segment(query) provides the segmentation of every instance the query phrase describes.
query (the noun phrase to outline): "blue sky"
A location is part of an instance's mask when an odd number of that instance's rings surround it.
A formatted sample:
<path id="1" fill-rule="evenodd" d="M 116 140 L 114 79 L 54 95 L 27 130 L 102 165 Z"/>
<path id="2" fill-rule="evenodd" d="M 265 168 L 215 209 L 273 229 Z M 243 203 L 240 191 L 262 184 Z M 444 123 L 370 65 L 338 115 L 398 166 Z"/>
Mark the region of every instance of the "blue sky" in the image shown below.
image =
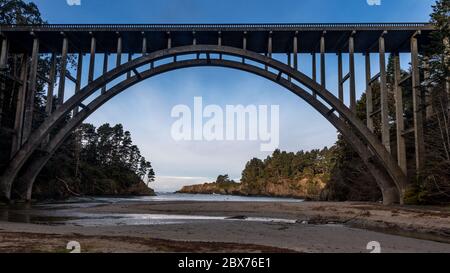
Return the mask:
<path id="1" fill-rule="evenodd" d="M 170 117 L 171 108 L 178 104 L 192 105 L 194 96 L 202 96 L 205 104 L 217 104 L 223 106 L 230 104 L 255 104 L 280 105 L 280 149 L 290 151 L 306 150 L 333 145 L 336 140 L 336 130 L 330 125 L 308 105 L 295 96 L 275 84 L 256 76 L 220 68 L 192 68 L 161 75 L 138 84 L 116 97 L 91 116 L 87 121 L 97 125 L 107 122 L 112 124 L 122 123 L 126 129 L 131 131 L 136 144 L 140 147 L 143 153 L 152 163 L 157 174 L 157 180 L 153 187 L 159 191 L 174 191 L 182 185 L 208 181 L 220 174 L 228 173 L 231 177 L 239 179 L 242 170 L 248 160 L 253 157 L 265 158 L 269 153 L 260 152 L 259 142 L 244 141 L 218 142 L 175 142 L 170 135 L 170 129 L 174 119 Z M 229 0 L 225 1 L 205 0 L 166 0 L 162 1 L 148 0 L 81 0 L 81 6 L 69 6 L 65 0 L 35 0 L 44 18 L 51 23 L 285 23 L 369 22 L 423 22 L 428 20 L 434 0 L 381 0 L 381 6 L 369 6 L 365 0 L 281 0 L 274 1 L 252 0 Z M 327 85 L 332 92 L 336 92 L 337 86 L 336 56 L 327 56 Z M 364 86 L 364 69 L 362 56 L 356 56 L 357 84 L 358 96 L 362 93 Z M 303 72 L 310 73 L 310 56 L 300 56 L 300 63 L 308 68 Z M 409 56 L 402 56 L 402 66 L 406 68 Z M 102 63 L 99 55 L 96 74 L 99 75 Z M 372 58 L 373 67 L 378 66 L 377 57 Z M 68 83 L 67 89 L 74 88 Z M 373 74 L 378 72 L 374 69 Z"/>

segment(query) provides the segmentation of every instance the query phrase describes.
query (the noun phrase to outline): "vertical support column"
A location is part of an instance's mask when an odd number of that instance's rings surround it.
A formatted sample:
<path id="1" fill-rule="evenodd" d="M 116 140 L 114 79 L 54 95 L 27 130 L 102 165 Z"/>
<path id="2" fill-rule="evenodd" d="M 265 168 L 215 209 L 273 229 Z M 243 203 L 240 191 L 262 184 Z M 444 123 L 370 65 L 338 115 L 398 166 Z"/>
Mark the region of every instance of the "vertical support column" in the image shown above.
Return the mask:
<path id="1" fill-rule="evenodd" d="M 365 56 L 365 68 L 366 90 L 366 112 L 367 126 L 371 132 L 374 132 L 374 124 L 372 114 L 374 109 L 373 108 L 373 98 L 371 80 L 372 76 L 371 75 L 371 60 L 370 53 L 366 51 Z"/>
<path id="2" fill-rule="evenodd" d="M 243 50 L 247 50 L 247 33 L 246 30 L 243 34 Z M 245 58 L 242 58 L 242 63 L 245 63 Z"/>
<path id="3" fill-rule="evenodd" d="M 338 55 L 338 96 L 340 101 L 344 103 L 344 95 L 343 76 L 343 68 L 342 53 L 340 50 L 337 55 Z"/>
<path id="4" fill-rule="evenodd" d="M 109 55 L 106 51 L 104 54 L 103 67 L 103 75 L 107 73 L 108 71 L 108 63 Z M 101 92 L 103 95 L 106 91 L 107 86 L 106 85 L 102 87 Z"/>
<path id="5" fill-rule="evenodd" d="M 131 53 L 129 53 L 128 56 L 128 62 L 131 62 L 132 60 L 132 58 L 133 54 Z M 131 78 L 131 71 L 128 71 L 127 74 L 127 79 Z"/>
<path id="6" fill-rule="evenodd" d="M 49 74 L 49 80 L 47 92 L 46 114 L 48 116 L 50 116 L 52 112 L 53 108 L 54 88 L 56 76 L 56 53 L 52 53 L 51 62 L 51 66 Z"/>
<path id="7" fill-rule="evenodd" d="M 118 36 L 117 41 L 117 50 L 116 63 L 116 67 L 120 66 L 121 65 L 122 49 L 122 36 L 121 38 L 120 33 L 117 33 Z"/>
<path id="8" fill-rule="evenodd" d="M 82 70 L 83 64 L 83 55 L 81 52 L 78 54 L 77 63 L 77 73 L 75 87 L 75 94 L 76 94 L 80 91 L 81 87 Z M 79 109 L 78 106 L 76 106 L 73 111 L 73 115 L 74 117 L 77 113 L 78 114 Z M 91 71 L 90 69 L 89 73 Z M 92 57 L 91 60 L 92 62 Z"/>
<path id="9" fill-rule="evenodd" d="M 350 93 L 350 108 L 353 113 L 356 113 L 356 86 L 355 73 L 354 46 L 354 31 L 351 36 L 349 38 L 349 71 L 350 79 L 349 77 L 350 83 L 349 81 Z"/>
<path id="10" fill-rule="evenodd" d="M 197 40 L 196 33 L 194 30 L 192 33 L 193 40 L 192 43 L 194 46 L 197 45 Z M 196 56 L 197 59 L 200 59 L 200 53 L 197 53 Z"/>
<path id="11" fill-rule="evenodd" d="M 394 93 L 395 101 L 396 123 L 396 127 L 397 149 L 397 160 L 400 167 L 405 174 L 407 173 L 407 169 L 406 148 L 405 139 L 403 134 L 404 128 L 404 113 L 403 100 L 402 89 L 399 84 L 401 80 L 401 75 L 400 60 L 399 53 L 394 53 Z"/>
<path id="12" fill-rule="evenodd" d="M 218 33 L 218 46 L 222 46 L 222 34 L 220 30 Z M 222 60 L 222 54 L 219 54 L 219 59 Z"/>
<path id="13" fill-rule="evenodd" d="M 90 58 L 88 77 L 88 83 L 90 83 L 92 82 L 94 78 L 95 62 L 96 44 L 96 39 L 91 32 L 92 37 L 91 38 Z M 79 59 L 82 59 L 82 55 L 81 58 Z M 79 56 L 80 58 L 80 55 Z"/>
<path id="14" fill-rule="evenodd" d="M 28 74 L 28 55 L 23 53 L 23 58 L 21 62 L 21 71 L 20 78 L 23 84 L 19 89 L 17 99 L 17 103 L 15 116 L 14 127 L 14 131 L 15 133 L 12 142 L 12 146 L 10 156 L 12 158 L 20 148 L 22 143 L 23 123 L 24 114 L 25 110 L 25 105 L 27 86 L 28 80 L 27 82 Z"/>
<path id="15" fill-rule="evenodd" d="M 143 56 L 147 55 L 148 48 L 147 37 L 145 36 L 145 32 L 141 32 L 142 36 L 142 56 Z M 154 68 L 153 67 L 153 61 L 150 65 L 150 69 Z"/>
<path id="16" fill-rule="evenodd" d="M 52 53 L 51 61 L 51 65 L 49 73 L 49 80 L 47 92 L 47 96 L 46 109 L 45 109 L 47 117 L 51 115 L 53 110 L 54 87 L 55 83 L 56 75 L 56 64 L 57 62 L 56 57 L 56 53 Z M 46 145 L 49 141 L 50 139 L 50 135 L 47 135 L 42 144 L 42 145 Z"/>
<path id="17" fill-rule="evenodd" d="M 312 78 L 314 82 L 317 82 L 317 67 L 316 58 L 316 54 L 315 52 L 310 54 L 312 54 Z M 313 95 L 315 99 L 317 96 L 316 92 L 313 91 Z"/>
<path id="18" fill-rule="evenodd" d="M 316 53 L 311 53 L 312 57 L 312 78 L 314 82 L 317 82 L 317 68 L 316 57 Z"/>
<path id="19" fill-rule="evenodd" d="M 386 71 L 385 48 L 385 42 L 383 34 L 379 39 L 379 46 L 380 68 L 380 97 L 381 103 L 380 101 L 381 109 L 381 124 L 382 142 L 389 153 L 390 151 L 390 133 L 389 126 L 388 105 L 388 101 L 387 78 Z"/>
<path id="20" fill-rule="evenodd" d="M 432 117 L 433 113 L 433 108 L 432 101 L 431 90 L 428 86 L 425 91 L 425 106 L 426 120 L 430 119 Z M 424 80 L 425 82 L 429 80 L 430 76 L 429 59 L 428 57 L 424 57 L 423 65 L 424 75 Z"/>
<path id="21" fill-rule="evenodd" d="M 271 31 L 270 30 L 268 40 L 268 44 L 267 48 L 268 48 L 267 52 L 267 56 L 270 58 L 272 58 L 272 38 L 273 40 L 272 36 L 273 32 Z M 268 70 L 268 66 L 266 64 L 265 69 L 266 70 Z"/>
<path id="22" fill-rule="evenodd" d="M 8 41 L 6 37 L 4 38 L 3 39 L 1 45 L 0 62 L 0 69 L 4 69 L 5 68 L 7 64 L 8 48 Z"/>
<path id="23" fill-rule="evenodd" d="M 298 70 L 298 31 L 296 31 L 293 40 L 293 59 L 294 69 L 297 70 Z"/>
<path id="24" fill-rule="evenodd" d="M 145 35 L 145 32 L 140 33 L 142 34 L 142 54 L 143 56 L 147 55 L 147 39 Z"/>
<path id="25" fill-rule="evenodd" d="M 423 122 L 422 105 L 420 83 L 419 63 L 418 52 L 418 44 L 417 37 L 413 36 L 411 39 L 411 55 L 412 75 L 413 109 L 415 143 L 416 165 L 416 170 L 419 175 L 422 169 L 423 169 L 424 163 L 425 148 L 424 145 L 424 133 Z"/>
<path id="26" fill-rule="evenodd" d="M 172 47 L 172 43 L 171 32 L 167 32 L 167 49 L 171 49 Z M 173 61 L 175 62 L 177 61 L 177 57 L 176 54 L 173 58 Z"/>
<path id="27" fill-rule="evenodd" d="M 326 88 L 326 75 L 325 56 L 325 37 L 326 31 L 324 31 L 321 37 L 320 42 L 320 61 L 321 79 L 321 86 L 325 88 Z"/>
<path id="28" fill-rule="evenodd" d="M 32 58 L 31 63 L 30 70 L 28 91 L 26 95 L 25 107 L 24 120 L 24 125 L 22 139 L 22 144 L 26 141 L 31 133 L 32 127 L 35 99 L 36 87 L 37 71 L 39 56 L 39 39 L 35 36 L 33 40 Z"/>
<path id="29" fill-rule="evenodd" d="M 58 107 L 63 104 L 64 100 L 65 86 L 66 75 L 67 69 L 67 64 L 68 44 L 68 38 L 64 36 L 63 41 L 62 51 L 61 64 L 60 77 L 59 81 L 58 94 L 57 102 L 56 106 Z"/>
<path id="30" fill-rule="evenodd" d="M 172 47 L 172 43 L 171 34 L 170 32 L 167 32 L 167 49 L 170 49 Z"/>
<path id="31" fill-rule="evenodd" d="M 287 63 L 289 67 L 292 67 L 291 60 L 291 55 L 288 51 L 287 56 Z M 288 76 L 288 81 L 291 81 L 291 76 Z"/>
<path id="32" fill-rule="evenodd" d="M 7 61 L 7 56 L 8 46 L 6 37 L 4 37 L 1 43 L 0 54 L 0 70 L 6 69 Z M 3 110 L 4 98 L 4 93 L 0 91 L 0 126 L 1 124 Z"/>

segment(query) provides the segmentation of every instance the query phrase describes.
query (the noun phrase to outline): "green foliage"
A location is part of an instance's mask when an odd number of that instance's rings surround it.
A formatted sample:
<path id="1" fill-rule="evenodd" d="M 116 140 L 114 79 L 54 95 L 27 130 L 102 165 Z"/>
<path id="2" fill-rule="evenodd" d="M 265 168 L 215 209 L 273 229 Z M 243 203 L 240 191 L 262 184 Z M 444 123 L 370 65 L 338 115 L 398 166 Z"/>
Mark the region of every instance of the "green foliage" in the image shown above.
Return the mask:
<path id="1" fill-rule="evenodd" d="M 33 2 L 27 3 L 21 0 L 0 0 L 0 24 L 42 24 L 47 23 L 42 20 L 40 12 L 36 5 Z"/>
<path id="2" fill-rule="evenodd" d="M 314 150 L 307 152 L 302 151 L 295 153 L 290 153 L 276 149 L 272 155 L 268 157 L 263 161 L 256 158 L 251 159 L 246 165 L 242 173 L 241 183 L 243 188 L 247 189 L 249 192 L 257 194 L 265 194 L 265 189 L 268 184 L 279 184 L 283 181 L 297 181 L 307 177 L 312 187 L 317 187 L 313 179 L 319 175 L 326 178 L 329 177 L 329 173 L 333 166 L 334 162 L 334 151 L 325 147 L 323 150 Z M 310 192 L 313 191 L 311 187 Z"/>
<path id="3" fill-rule="evenodd" d="M 131 192 L 130 189 L 142 188 L 141 193 L 152 193 L 142 186 L 145 179 L 148 183 L 154 181 L 155 173 L 150 163 L 142 156 L 138 147 L 132 144 L 131 133 L 123 130 L 123 126 L 119 124 L 112 127 L 108 124 L 104 124 L 97 129 L 91 124 L 82 124 L 55 154 L 37 179 L 34 196 L 40 198 L 58 198 L 65 197 L 71 193 L 67 191 L 67 186 L 74 192 L 89 195 L 108 195 L 139 194 L 139 192 Z"/>
<path id="4" fill-rule="evenodd" d="M 221 184 L 232 183 L 236 183 L 236 182 L 230 179 L 228 174 L 224 174 L 226 175 L 219 175 L 216 180 L 216 183 Z"/>

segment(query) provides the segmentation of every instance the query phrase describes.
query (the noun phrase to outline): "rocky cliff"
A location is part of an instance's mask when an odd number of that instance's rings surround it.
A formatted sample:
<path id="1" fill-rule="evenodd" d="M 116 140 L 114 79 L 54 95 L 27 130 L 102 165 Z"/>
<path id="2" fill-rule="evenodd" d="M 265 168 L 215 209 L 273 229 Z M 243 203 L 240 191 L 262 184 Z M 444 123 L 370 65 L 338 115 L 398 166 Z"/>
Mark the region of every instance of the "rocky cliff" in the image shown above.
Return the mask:
<path id="1" fill-rule="evenodd" d="M 268 181 L 264 183 L 257 183 L 261 186 L 253 188 L 245 184 L 237 183 L 229 183 L 225 184 L 221 183 L 207 183 L 183 187 L 178 193 L 201 194 L 215 194 L 232 195 L 255 196 L 287 197 L 307 199 L 318 199 L 319 196 L 326 184 L 320 175 L 313 178 L 293 179 L 282 179 L 275 181 Z"/>

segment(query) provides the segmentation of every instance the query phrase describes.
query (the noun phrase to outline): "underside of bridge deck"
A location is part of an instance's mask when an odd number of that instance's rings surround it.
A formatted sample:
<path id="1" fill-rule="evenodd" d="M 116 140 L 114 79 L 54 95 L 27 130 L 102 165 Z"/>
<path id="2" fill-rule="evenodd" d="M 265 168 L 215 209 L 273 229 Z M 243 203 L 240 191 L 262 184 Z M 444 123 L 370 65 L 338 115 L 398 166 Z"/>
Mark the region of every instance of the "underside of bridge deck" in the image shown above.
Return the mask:
<path id="1" fill-rule="evenodd" d="M 414 117 L 415 155 L 418 174 L 423 163 L 424 147 L 423 139 L 422 98 L 420 88 L 419 55 L 429 42 L 428 34 L 434 29 L 431 25 L 420 23 L 377 24 L 238 24 L 214 25 L 0 25 L 1 50 L 0 63 L 2 81 L 15 81 L 20 84 L 9 165 L 0 175 L 0 192 L 3 199 L 10 200 L 13 185 L 21 198 L 30 200 L 34 180 L 42 168 L 68 135 L 92 113 L 114 96 L 139 82 L 155 75 L 181 68 L 200 66 L 221 66 L 249 72 L 275 82 L 294 93 L 307 102 L 335 126 L 359 155 L 377 182 L 382 192 L 385 204 L 402 203 L 407 186 L 406 169 L 406 153 L 404 139 L 403 108 L 399 61 L 399 53 L 411 53 Z M 392 91 L 395 95 L 397 151 L 396 158 L 391 154 L 387 99 L 388 89 L 386 81 L 386 53 L 395 56 L 395 85 Z M 367 118 L 366 125 L 356 117 L 356 97 L 355 54 L 365 54 L 365 65 Z M 36 130 L 32 128 L 34 100 L 37 78 L 44 79 L 48 87 L 46 111 L 48 116 Z M 326 87 L 326 57 L 330 54 L 338 54 L 338 96 L 333 95 Z M 300 71 L 299 54 L 312 54 L 313 72 L 310 78 Z M 48 77 L 38 74 L 39 58 L 44 55 L 51 56 L 51 67 Z M 381 93 L 381 110 L 373 110 L 372 86 L 374 82 L 379 82 Z M 8 61 L 10 57 L 21 58 L 20 76 L 16 78 L 11 75 Z M 379 55 L 380 73 L 371 75 L 371 52 Z M 103 54 L 103 74 L 97 78 L 93 77 L 98 54 Z M 82 61 L 85 54 L 89 55 L 86 87 L 82 87 L 83 68 Z M 381 115 L 381 140 L 375 135 L 373 116 Z M 66 79 L 75 82 L 75 95 L 66 99 Z M 67 59 L 72 55 L 77 56 L 75 77 L 71 75 Z M 69 114 L 70 118 L 58 132 L 51 134 L 56 125 Z M 349 81 L 349 105 L 344 104 L 344 84 Z M 116 56 L 115 68 L 108 70 L 108 57 L 111 53 Z M 316 53 L 320 53 L 320 82 L 317 84 Z M 288 56 L 286 64 L 275 59 L 272 55 L 282 53 Z M 343 74 L 343 54 L 348 55 L 348 74 Z M 123 76 L 125 80 L 108 89 L 107 84 Z M 89 103 L 84 101 L 99 90 L 100 94 Z M 226 60 L 224 56 L 238 57 L 242 61 Z M 57 94 L 53 92 L 59 77 Z M 179 56 L 189 56 L 178 62 Z M 128 56 L 124 63 L 123 53 Z M 160 60 L 171 60 L 159 64 Z"/>

